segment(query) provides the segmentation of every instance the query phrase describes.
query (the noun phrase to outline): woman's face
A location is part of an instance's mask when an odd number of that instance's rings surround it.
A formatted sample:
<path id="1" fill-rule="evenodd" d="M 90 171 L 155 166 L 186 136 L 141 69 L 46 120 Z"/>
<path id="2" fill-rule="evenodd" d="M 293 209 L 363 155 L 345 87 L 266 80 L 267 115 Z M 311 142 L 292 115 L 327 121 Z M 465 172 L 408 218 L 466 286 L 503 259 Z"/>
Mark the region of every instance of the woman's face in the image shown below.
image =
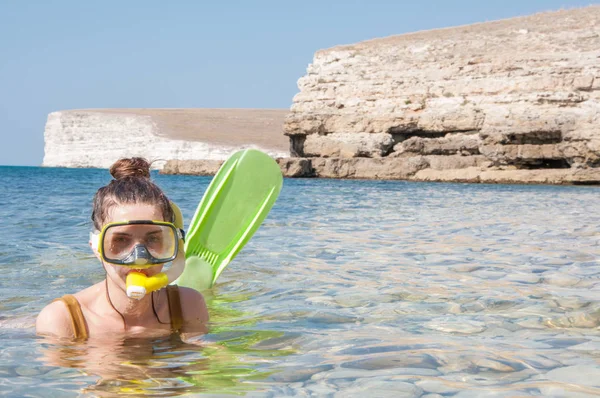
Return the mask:
<path id="1" fill-rule="evenodd" d="M 146 204 L 124 204 L 113 206 L 110 210 L 105 224 L 112 222 L 139 220 L 149 220 L 164 221 L 162 213 L 157 206 Z M 126 278 L 128 273 L 134 271 L 143 273 L 147 276 L 152 276 L 161 272 L 163 265 L 161 264 L 147 268 L 137 268 L 108 263 L 103 261 L 108 277 L 125 291 L 126 289 Z"/>

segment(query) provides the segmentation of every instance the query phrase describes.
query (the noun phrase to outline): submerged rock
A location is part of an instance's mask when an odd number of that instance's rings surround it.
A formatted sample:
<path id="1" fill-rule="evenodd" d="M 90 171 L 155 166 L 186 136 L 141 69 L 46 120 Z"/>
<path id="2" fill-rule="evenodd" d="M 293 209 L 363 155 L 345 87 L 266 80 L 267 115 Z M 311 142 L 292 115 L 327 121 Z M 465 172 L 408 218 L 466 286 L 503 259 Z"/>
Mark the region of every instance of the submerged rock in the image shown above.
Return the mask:
<path id="1" fill-rule="evenodd" d="M 596 387 L 600 387 L 600 367 L 596 366 L 577 365 L 573 366 L 564 367 L 552 370 L 547 373 L 546 377 L 548 380 L 583 386 Z"/>
<path id="2" fill-rule="evenodd" d="M 460 318 L 442 318 L 438 320 L 434 320 L 424 325 L 426 328 L 443 332 L 448 333 L 470 334 L 474 334 L 482 332 L 487 329 L 485 323 L 477 321 Z"/>

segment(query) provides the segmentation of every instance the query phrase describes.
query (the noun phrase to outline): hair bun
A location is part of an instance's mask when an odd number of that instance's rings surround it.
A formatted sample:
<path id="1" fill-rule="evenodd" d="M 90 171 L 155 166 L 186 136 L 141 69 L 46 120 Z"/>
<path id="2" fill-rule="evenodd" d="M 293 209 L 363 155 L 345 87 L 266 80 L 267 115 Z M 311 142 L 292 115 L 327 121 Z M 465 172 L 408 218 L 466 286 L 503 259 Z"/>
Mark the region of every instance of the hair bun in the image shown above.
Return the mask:
<path id="1" fill-rule="evenodd" d="M 110 174 L 117 180 L 122 179 L 127 177 L 150 178 L 150 163 L 146 159 L 138 157 L 131 158 L 125 158 L 117 160 L 110 168 Z"/>

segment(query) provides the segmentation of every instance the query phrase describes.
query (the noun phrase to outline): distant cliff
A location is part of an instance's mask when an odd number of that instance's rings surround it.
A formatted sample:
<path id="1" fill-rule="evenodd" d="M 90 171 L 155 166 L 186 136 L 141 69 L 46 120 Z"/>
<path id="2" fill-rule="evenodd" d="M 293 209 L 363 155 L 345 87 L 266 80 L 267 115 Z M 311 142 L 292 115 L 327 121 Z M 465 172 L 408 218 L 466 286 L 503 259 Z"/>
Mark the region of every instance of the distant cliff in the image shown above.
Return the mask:
<path id="1" fill-rule="evenodd" d="M 401 35 L 337 47 L 317 52 L 305 75 L 298 82 L 300 91 L 295 97 L 285 124 L 285 134 L 290 137 L 293 157 L 301 158 L 307 175 L 338 178 L 374 178 L 449 181 L 580 183 L 600 183 L 600 5 L 586 8 L 545 13 L 500 21 Z"/>
<path id="2" fill-rule="evenodd" d="M 219 109 L 104 109 L 100 110 L 72 110 L 51 113 L 48 117 L 45 129 L 45 151 L 43 166 L 64 167 L 92 167 L 107 168 L 120 157 L 143 156 L 155 162 L 153 167 L 162 168 L 167 160 L 194 160 L 201 159 L 222 160 L 238 149 L 251 147 L 260 149 L 275 157 L 284 157 L 289 155 L 289 142 L 281 130 L 287 110 Z"/>

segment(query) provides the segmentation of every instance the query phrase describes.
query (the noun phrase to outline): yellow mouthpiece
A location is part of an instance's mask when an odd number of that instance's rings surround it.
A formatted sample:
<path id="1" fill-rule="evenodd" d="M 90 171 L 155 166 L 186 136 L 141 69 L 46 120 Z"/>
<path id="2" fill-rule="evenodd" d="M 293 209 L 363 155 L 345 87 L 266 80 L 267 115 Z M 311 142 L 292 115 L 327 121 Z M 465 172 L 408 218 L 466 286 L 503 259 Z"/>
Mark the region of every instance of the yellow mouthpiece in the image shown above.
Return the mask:
<path id="1" fill-rule="evenodd" d="M 158 290 L 165 286 L 169 283 L 169 277 L 164 273 L 159 273 L 149 277 L 142 273 L 138 272 L 130 272 L 127 276 L 126 280 L 127 294 L 131 298 L 141 299 L 144 295 L 153 291 Z"/>

